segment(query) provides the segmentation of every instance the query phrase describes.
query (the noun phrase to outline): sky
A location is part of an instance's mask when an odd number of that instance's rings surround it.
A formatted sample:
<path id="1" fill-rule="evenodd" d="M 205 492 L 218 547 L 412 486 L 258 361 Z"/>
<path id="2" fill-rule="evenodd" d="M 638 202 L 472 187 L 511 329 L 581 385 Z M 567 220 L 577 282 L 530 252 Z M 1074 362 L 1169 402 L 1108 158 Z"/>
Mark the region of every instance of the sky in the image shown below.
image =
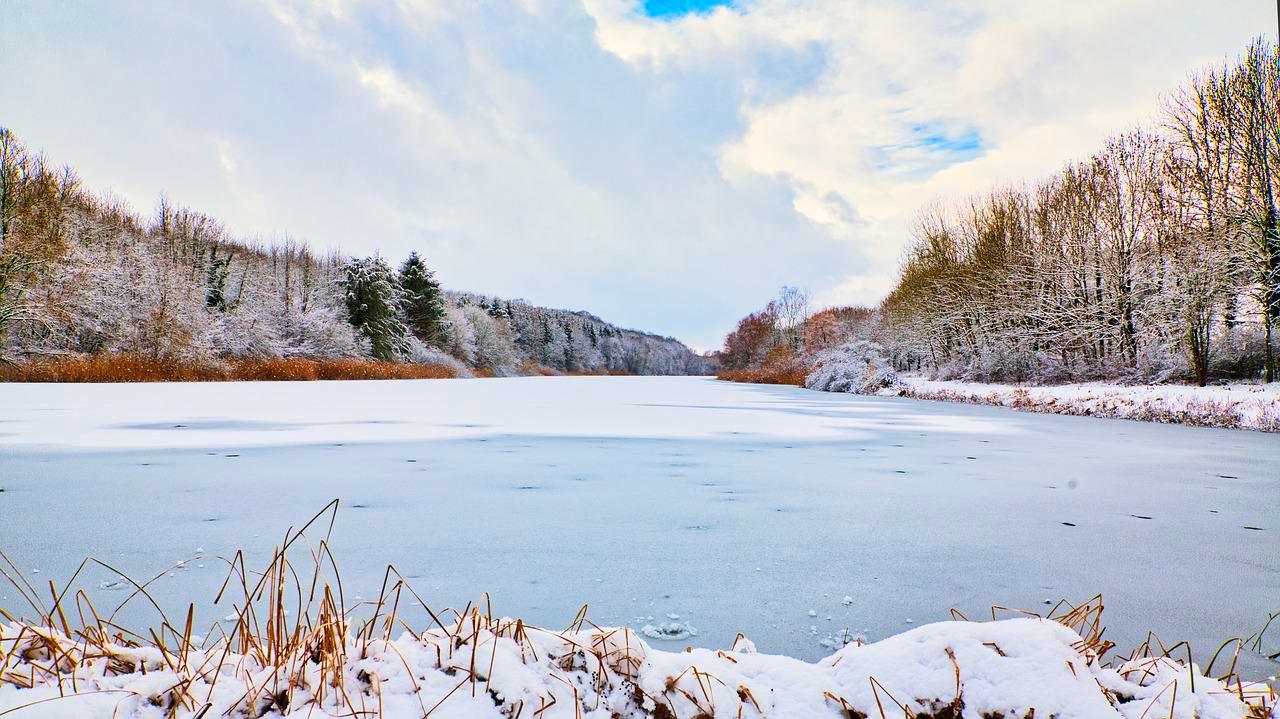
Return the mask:
<path id="1" fill-rule="evenodd" d="M 914 215 L 924 206 L 1043 176 L 1100 146 L 1107 134 L 1154 122 L 1161 98 L 1195 70 L 1235 55 L 1256 35 L 1275 32 L 1275 8 L 1265 0 L 1063 0 L 727 0 L 226 0 L 216 3 L 0 0 L 0 122 L 52 159 L 76 167 L 89 187 L 112 193 L 148 216 L 161 194 L 221 219 L 236 235 L 269 240 L 287 235 L 351 255 L 379 253 L 395 262 L 417 249 L 447 286 L 592 312 L 614 323 L 678 337 L 698 349 L 715 349 L 739 317 L 763 305 L 784 283 L 809 289 L 816 306 L 876 302 L 891 288 Z"/>

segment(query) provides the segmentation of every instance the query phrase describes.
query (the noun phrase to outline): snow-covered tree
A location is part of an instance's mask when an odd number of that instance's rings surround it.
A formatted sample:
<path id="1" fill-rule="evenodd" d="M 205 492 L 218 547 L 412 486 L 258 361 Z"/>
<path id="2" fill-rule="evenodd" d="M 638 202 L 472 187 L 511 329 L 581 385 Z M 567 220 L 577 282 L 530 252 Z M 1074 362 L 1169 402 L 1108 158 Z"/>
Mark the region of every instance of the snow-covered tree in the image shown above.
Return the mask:
<path id="1" fill-rule="evenodd" d="M 429 270 L 416 252 L 412 252 L 399 269 L 399 281 L 402 292 L 402 305 L 405 324 L 413 334 L 428 345 L 439 346 L 443 343 L 445 330 L 443 325 L 446 320 L 443 297 L 440 285 L 434 278 L 434 273 Z"/>
<path id="2" fill-rule="evenodd" d="M 390 361 L 398 359 L 402 352 L 406 329 L 399 315 L 402 299 L 402 294 L 396 274 L 381 257 L 374 256 L 361 259 L 353 259 L 345 266 L 345 276 L 342 281 L 349 321 L 369 341 L 371 354 L 378 359 Z"/>

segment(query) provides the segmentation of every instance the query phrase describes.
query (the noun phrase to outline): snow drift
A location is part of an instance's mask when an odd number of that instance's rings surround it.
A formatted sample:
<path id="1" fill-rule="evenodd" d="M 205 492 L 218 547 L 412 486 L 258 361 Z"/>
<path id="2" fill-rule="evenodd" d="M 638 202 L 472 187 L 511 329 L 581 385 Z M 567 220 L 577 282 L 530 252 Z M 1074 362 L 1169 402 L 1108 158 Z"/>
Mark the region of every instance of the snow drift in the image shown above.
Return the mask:
<path id="1" fill-rule="evenodd" d="M 916 398 L 1003 406 L 1026 411 L 1117 418 L 1216 427 L 1249 429 L 1275 432 L 1280 430 L 1280 384 L 1240 384 L 1200 387 L 1181 385 L 1141 385 L 1131 386 L 1095 383 L 1051 386 L 1026 386 L 931 380 L 915 377 L 901 378 L 901 394 Z"/>
<path id="2" fill-rule="evenodd" d="M 873 644 L 848 646 L 816 664 L 758 653 L 746 639 L 727 651 L 700 649 L 672 652 L 655 650 L 628 629 L 582 628 L 557 633 L 474 612 L 422 634 L 403 633 L 392 639 L 387 628 L 341 637 L 340 619 L 282 656 L 271 653 L 282 645 L 235 640 L 184 651 L 67 636 L 59 630 L 14 623 L 0 628 L 0 714 L 22 707 L 23 717 L 341 717 L 568 718 L 891 717 L 1160 717 L 1218 719 L 1265 716 L 1263 687 L 1231 687 L 1169 657 L 1148 657 L 1108 669 L 1097 659 L 1097 645 L 1056 621 L 1032 617 L 980 623 L 956 621 L 928 625 Z"/>

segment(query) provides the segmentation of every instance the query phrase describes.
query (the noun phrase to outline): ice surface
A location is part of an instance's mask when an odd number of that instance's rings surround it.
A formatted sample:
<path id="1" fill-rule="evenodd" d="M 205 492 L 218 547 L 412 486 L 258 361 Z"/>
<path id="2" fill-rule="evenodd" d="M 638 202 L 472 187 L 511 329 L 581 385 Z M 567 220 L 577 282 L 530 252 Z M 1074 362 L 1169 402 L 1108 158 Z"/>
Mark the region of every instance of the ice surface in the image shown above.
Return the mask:
<path id="1" fill-rule="evenodd" d="M 336 496 L 343 501 L 333 540 L 348 595 L 377 596 L 386 563 L 394 563 L 433 607 L 462 606 L 487 591 L 500 612 L 563 628 L 585 602 L 595 620 L 657 625 L 671 612 L 699 629 L 683 643 L 724 648 L 743 630 L 766 652 L 815 659 L 829 652 L 818 641 L 849 628 L 876 640 L 947 616 L 951 607 L 979 617 L 993 604 L 1045 609 L 1044 598 L 1107 596 L 1108 637 L 1128 647 L 1153 629 L 1167 641 L 1189 639 L 1201 659 L 1227 637 L 1256 632 L 1280 594 L 1280 437 L 1267 434 L 1013 412 L 1002 408 L 722 383 L 704 378 L 600 378 L 587 377 L 440 381 L 123 385 L 0 385 L 0 489 L 0 547 L 21 567 L 39 567 L 61 587 L 85 556 L 94 555 L 138 580 L 162 575 L 148 591 L 178 616 L 190 600 L 214 597 L 227 566 L 214 557 L 245 547 L 252 566 L 262 565 L 289 525 L 297 526 Z M 96 605 L 110 607 L 131 593 L 98 587 L 118 575 L 100 569 L 81 577 Z M 157 620 L 137 601 L 119 617 L 128 623 Z M 226 615 L 232 608 L 201 606 L 199 630 Z M 1244 658 L 1252 675 L 1274 675 L 1276 667 Z M 822 618 L 815 638 L 809 610 Z"/>

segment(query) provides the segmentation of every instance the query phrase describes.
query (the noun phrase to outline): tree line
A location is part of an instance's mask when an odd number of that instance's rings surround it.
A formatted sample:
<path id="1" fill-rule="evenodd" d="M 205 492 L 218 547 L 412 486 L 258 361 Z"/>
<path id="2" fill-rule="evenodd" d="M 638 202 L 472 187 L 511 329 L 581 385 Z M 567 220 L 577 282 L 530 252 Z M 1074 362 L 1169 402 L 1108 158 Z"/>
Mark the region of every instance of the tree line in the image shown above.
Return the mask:
<path id="1" fill-rule="evenodd" d="M 1098 151 L 1037 182 L 1001 187 L 959 203 L 934 205 L 919 211 L 895 287 L 877 308 L 837 308 L 805 318 L 803 331 L 788 331 L 781 299 L 743 320 L 727 340 L 723 358 L 729 367 L 784 360 L 788 353 L 804 357 L 836 339 L 865 338 L 879 342 L 899 370 L 929 371 L 941 377 L 996 381 L 1064 381 L 1094 379 L 1130 381 L 1190 380 L 1202 385 L 1214 378 L 1280 379 L 1277 357 L 1277 326 L 1280 321 L 1280 232 L 1277 227 L 1277 194 L 1280 190 L 1277 49 L 1273 43 L 1258 38 L 1234 61 L 1197 73 L 1166 98 L 1156 123 L 1111 136 Z"/>
<path id="2" fill-rule="evenodd" d="M 387 361 L 463 366 L 501 375 L 544 371 L 676 374 L 707 372 L 706 360 L 672 338 L 619 328 L 588 314 L 540 308 L 519 300 L 502 300 L 444 290 L 422 257 L 414 252 L 395 268 L 379 256 L 357 258 L 315 253 L 304 243 L 287 236 L 268 243 L 235 237 L 216 219 L 161 198 L 152 217 L 143 219 L 115 198 L 86 191 L 70 167 L 56 167 L 21 144 L 13 133 L 0 127 L 0 359 L 20 362 L 67 355 L 125 354 L 172 361 L 271 357 L 334 358 L 365 357 Z"/>

